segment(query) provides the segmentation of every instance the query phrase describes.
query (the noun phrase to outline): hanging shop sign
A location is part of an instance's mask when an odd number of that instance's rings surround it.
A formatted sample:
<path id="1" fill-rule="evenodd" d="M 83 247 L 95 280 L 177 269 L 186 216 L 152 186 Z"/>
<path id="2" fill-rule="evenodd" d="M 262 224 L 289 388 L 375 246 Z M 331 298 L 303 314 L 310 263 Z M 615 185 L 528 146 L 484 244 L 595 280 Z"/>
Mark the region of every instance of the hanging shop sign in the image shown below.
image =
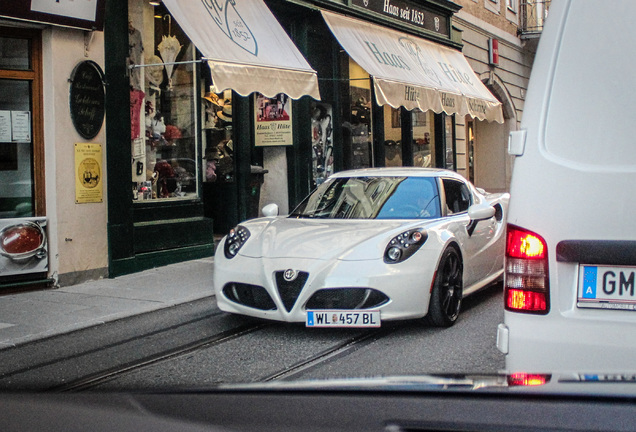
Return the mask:
<path id="1" fill-rule="evenodd" d="M 102 147 L 101 144 L 89 143 L 75 143 L 75 184 L 76 196 L 75 200 L 76 204 L 83 203 L 98 203 L 103 201 Z"/>
<path id="2" fill-rule="evenodd" d="M 16 18 L 22 20 L 83 29 L 88 30 L 103 30 L 105 5 L 106 0 L 33 0 L 29 1 L 6 1 L 0 2 L 0 16 L 10 18 Z"/>
<path id="3" fill-rule="evenodd" d="M 103 73 L 99 65 L 92 61 L 83 61 L 76 66 L 72 73 L 70 80 L 70 89 L 69 100 L 71 119 L 76 130 L 84 139 L 92 139 L 98 134 L 102 127 L 105 113 L 105 93 L 103 81 Z"/>
<path id="4" fill-rule="evenodd" d="M 414 3 L 402 0 L 352 0 L 352 5 L 383 16 L 393 18 L 412 25 L 441 34 L 448 37 L 450 36 L 448 21 L 447 17 L 443 15 L 424 8 Z"/>
<path id="5" fill-rule="evenodd" d="M 255 146 L 289 146 L 293 144 L 292 121 L 292 107 L 291 98 L 285 94 L 282 93 L 273 98 L 269 98 L 261 94 L 255 94 L 255 108 L 254 112 L 255 120 Z"/>
<path id="6" fill-rule="evenodd" d="M 499 46 L 498 39 L 490 38 L 488 41 L 488 48 L 489 64 L 495 66 L 499 65 Z"/>

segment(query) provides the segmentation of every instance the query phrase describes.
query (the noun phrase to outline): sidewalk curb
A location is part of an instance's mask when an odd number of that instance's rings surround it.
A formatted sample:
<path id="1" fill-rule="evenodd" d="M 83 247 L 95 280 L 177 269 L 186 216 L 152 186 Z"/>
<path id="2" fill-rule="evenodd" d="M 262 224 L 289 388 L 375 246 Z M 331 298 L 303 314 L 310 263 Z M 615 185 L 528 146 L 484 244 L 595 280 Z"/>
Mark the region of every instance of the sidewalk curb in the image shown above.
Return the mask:
<path id="1" fill-rule="evenodd" d="M 16 293 L 0 297 L 0 350 L 8 349 L 36 341 L 81 330 L 138 315 L 154 312 L 214 296 L 212 284 L 213 257 L 167 265 L 111 279 L 101 279 L 65 287 Z"/>

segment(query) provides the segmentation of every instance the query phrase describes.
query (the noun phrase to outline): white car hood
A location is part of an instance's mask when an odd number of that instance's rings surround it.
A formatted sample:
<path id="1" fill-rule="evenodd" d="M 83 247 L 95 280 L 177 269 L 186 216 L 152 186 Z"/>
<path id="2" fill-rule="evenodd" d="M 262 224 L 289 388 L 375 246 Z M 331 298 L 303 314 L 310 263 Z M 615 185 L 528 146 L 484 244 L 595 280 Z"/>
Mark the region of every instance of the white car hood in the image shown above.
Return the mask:
<path id="1" fill-rule="evenodd" d="M 413 221 L 379 220 L 364 220 L 356 221 L 350 220 L 298 219 L 282 217 L 257 219 L 241 224 L 250 230 L 251 236 L 238 254 L 249 257 L 313 259 L 327 260 L 336 258 L 353 260 L 376 259 L 382 256 L 386 243 L 395 233 L 399 233 L 399 228 L 414 225 Z M 371 240 L 367 246 L 363 244 Z M 383 242 L 377 242 L 386 238 Z"/>

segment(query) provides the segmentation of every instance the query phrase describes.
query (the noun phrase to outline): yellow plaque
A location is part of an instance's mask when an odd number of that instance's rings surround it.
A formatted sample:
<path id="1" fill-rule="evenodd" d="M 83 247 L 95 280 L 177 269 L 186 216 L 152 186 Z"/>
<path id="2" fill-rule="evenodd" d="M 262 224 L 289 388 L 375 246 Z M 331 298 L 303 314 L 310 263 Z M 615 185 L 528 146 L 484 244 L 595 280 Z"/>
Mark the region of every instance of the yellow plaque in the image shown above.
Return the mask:
<path id="1" fill-rule="evenodd" d="M 101 144 L 87 143 L 75 143 L 75 177 L 76 203 L 94 203 L 103 201 L 103 185 L 102 156 L 102 148 Z"/>

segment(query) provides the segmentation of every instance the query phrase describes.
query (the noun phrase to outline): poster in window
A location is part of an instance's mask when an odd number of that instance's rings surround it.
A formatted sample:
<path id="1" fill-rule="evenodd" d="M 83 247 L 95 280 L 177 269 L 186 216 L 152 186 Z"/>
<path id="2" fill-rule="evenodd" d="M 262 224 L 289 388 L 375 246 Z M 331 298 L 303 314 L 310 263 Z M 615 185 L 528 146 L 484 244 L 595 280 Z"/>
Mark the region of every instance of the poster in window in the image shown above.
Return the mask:
<path id="1" fill-rule="evenodd" d="M 7 143 L 12 141 L 11 128 L 11 118 L 10 111 L 0 110 L 0 143 Z"/>
<path id="2" fill-rule="evenodd" d="M 75 200 L 76 204 L 85 203 L 99 203 L 103 201 L 103 196 L 102 191 L 103 187 L 102 174 L 102 148 L 101 144 L 89 143 L 75 143 L 75 182 L 76 196 Z"/>
<path id="3" fill-rule="evenodd" d="M 254 115 L 255 119 L 255 146 L 291 146 L 293 143 L 292 120 L 292 99 L 288 96 L 282 93 L 273 98 L 269 98 L 260 94 L 256 94 Z"/>
<path id="4" fill-rule="evenodd" d="M 31 142 L 31 132 L 30 111 L 11 111 L 11 121 L 12 137 L 12 141 L 17 142 Z"/>

